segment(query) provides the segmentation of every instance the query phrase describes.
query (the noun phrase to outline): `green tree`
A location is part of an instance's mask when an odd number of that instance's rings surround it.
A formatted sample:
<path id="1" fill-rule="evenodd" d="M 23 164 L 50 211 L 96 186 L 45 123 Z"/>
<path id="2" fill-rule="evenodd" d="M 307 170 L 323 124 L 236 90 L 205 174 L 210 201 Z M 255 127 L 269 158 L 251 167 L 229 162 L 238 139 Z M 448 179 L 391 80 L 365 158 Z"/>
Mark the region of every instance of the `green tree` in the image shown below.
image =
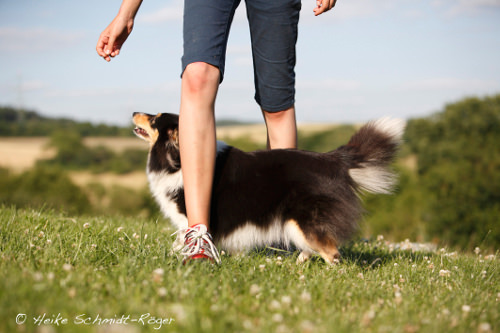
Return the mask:
<path id="1" fill-rule="evenodd" d="M 439 235 L 443 240 L 451 244 L 466 247 L 474 246 L 484 242 L 491 246 L 500 246 L 500 94 L 482 99 L 470 98 L 446 106 L 444 111 L 429 118 L 410 121 L 407 127 L 406 135 L 408 143 L 413 151 L 418 154 L 419 163 L 418 168 L 422 185 L 427 194 L 428 207 L 425 216 L 428 223 L 428 229 L 431 234 Z"/>

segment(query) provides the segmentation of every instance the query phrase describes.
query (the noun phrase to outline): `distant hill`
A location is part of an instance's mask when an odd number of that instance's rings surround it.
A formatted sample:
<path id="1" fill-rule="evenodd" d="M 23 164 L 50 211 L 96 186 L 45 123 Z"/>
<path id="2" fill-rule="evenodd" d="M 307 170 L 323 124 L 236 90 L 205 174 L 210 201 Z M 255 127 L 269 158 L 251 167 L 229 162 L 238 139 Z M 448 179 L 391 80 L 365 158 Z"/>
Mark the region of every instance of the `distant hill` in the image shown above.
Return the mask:
<path id="1" fill-rule="evenodd" d="M 88 122 L 78 122 L 74 120 L 66 118 L 54 118 L 43 116 L 35 111 L 29 110 L 22 110 L 15 108 L 6 106 L 0 107 L 0 136 L 24 136 L 28 137 L 37 136 L 46 136 L 50 135 L 57 130 L 66 130 L 78 132 L 82 136 L 132 136 L 131 127 L 125 127 L 113 126 L 102 124 L 95 124 Z"/>

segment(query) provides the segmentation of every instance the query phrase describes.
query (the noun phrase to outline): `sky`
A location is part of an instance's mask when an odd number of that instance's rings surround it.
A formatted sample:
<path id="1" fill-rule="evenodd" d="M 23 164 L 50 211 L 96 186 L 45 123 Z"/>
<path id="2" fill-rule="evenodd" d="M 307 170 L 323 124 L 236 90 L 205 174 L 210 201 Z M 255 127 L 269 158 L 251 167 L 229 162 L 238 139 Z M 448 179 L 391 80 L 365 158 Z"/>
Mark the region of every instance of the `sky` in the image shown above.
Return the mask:
<path id="1" fill-rule="evenodd" d="M 406 119 L 427 116 L 443 109 L 445 105 L 470 96 L 482 97 L 500 93 L 500 0 L 338 0 L 334 9 L 318 17 L 313 16 L 314 0 L 303 0 L 297 48 L 296 85 L 296 107 L 298 123 L 362 122 L 384 116 L 400 117 Z M 165 112 L 178 113 L 179 107 L 182 42 L 182 0 L 144 0 L 136 19 L 134 29 L 118 57 L 107 63 L 97 55 L 95 48 L 99 35 L 118 12 L 121 0 L 56 1 L 52 0 L 0 0 L 0 105 L 34 110 L 44 115 L 119 125 L 130 125 L 132 112 Z M 216 103 L 216 118 L 246 121 L 262 121 L 262 115 L 254 99 L 253 73 L 248 26 L 243 1 L 239 7 L 230 33 L 225 74 Z"/>

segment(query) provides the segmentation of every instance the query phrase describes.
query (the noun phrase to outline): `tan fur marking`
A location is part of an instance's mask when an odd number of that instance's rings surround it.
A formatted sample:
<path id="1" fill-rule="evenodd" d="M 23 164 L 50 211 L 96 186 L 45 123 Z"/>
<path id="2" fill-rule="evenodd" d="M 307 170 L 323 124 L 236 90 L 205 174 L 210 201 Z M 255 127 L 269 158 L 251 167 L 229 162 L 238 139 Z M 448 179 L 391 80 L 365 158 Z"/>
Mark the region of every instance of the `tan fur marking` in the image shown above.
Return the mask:
<path id="1" fill-rule="evenodd" d="M 133 115 L 133 121 L 136 126 L 146 131 L 149 137 L 143 139 L 147 140 L 150 144 L 150 146 L 153 146 L 156 141 L 157 141 L 159 134 L 157 130 L 152 128 L 150 124 L 151 117 L 149 115 L 141 113 L 140 113 Z"/>

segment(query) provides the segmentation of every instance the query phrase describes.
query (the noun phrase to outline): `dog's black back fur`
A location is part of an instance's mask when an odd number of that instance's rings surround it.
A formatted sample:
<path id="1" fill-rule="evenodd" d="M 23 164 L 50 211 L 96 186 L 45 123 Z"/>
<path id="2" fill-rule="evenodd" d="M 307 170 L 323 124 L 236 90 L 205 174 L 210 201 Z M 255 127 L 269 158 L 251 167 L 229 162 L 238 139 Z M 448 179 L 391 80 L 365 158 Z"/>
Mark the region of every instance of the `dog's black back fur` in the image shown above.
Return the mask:
<path id="1" fill-rule="evenodd" d="M 293 150 L 279 150 L 245 153 L 233 147 L 228 147 L 226 151 L 218 155 L 213 190 L 211 225 L 214 236 L 229 234 L 248 220 L 265 229 L 269 226 L 269 221 L 280 216 L 282 221 L 297 220 L 304 233 L 334 234 L 343 239 L 349 236 L 355 227 L 354 221 L 358 219 L 361 212 L 359 200 L 354 190 L 355 185 L 348 173 L 348 165 L 339 153 L 322 154 Z M 230 223 L 218 223 L 222 220 L 233 221 Z M 299 153 L 301 158 L 296 158 Z"/>
<path id="2" fill-rule="evenodd" d="M 312 250 L 318 252 L 330 263 L 338 254 L 337 245 L 351 236 L 362 213 L 362 208 L 359 194 L 363 190 L 375 193 L 388 193 L 394 182 L 389 165 L 393 160 L 399 144 L 404 126 L 400 122 L 382 121 L 370 123 L 361 128 L 346 145 L 327 153 L 319 153 L 290 149 L 252 152 L 247 153 L 230 146 L 222 146 L 217 153 L 212 195 L 210 229 L 215 241 L 224 242 L 249 225 L 263 233 L 278 230 L 277 234 L 283 231 L 287 223 L 294 227 L 291 233 L 295 239 L 302 240 L 307 244 L 305 252 Z M 152 189 L 162 208 L 172 209 L 171 203 L 175 203 L 176 214 L 164 210 L 178 227 L 187 226 L 184 192 L 181 179 L 181 165 L 178 142 L 178 115 L 163 114 L 155 117 L 148 115 L 151 127 L 158 132 L 158 138 L 152 144 L 148 160 L 148 175 Z M 290 240 L 283 236 L 282 241 L 287 245 Z M 251 244 L 256 236 L 249 234 Z M 173 182 L 168 177 L 177 177 Z M 225 243 L 237 244 L 232 240 Z"/>

